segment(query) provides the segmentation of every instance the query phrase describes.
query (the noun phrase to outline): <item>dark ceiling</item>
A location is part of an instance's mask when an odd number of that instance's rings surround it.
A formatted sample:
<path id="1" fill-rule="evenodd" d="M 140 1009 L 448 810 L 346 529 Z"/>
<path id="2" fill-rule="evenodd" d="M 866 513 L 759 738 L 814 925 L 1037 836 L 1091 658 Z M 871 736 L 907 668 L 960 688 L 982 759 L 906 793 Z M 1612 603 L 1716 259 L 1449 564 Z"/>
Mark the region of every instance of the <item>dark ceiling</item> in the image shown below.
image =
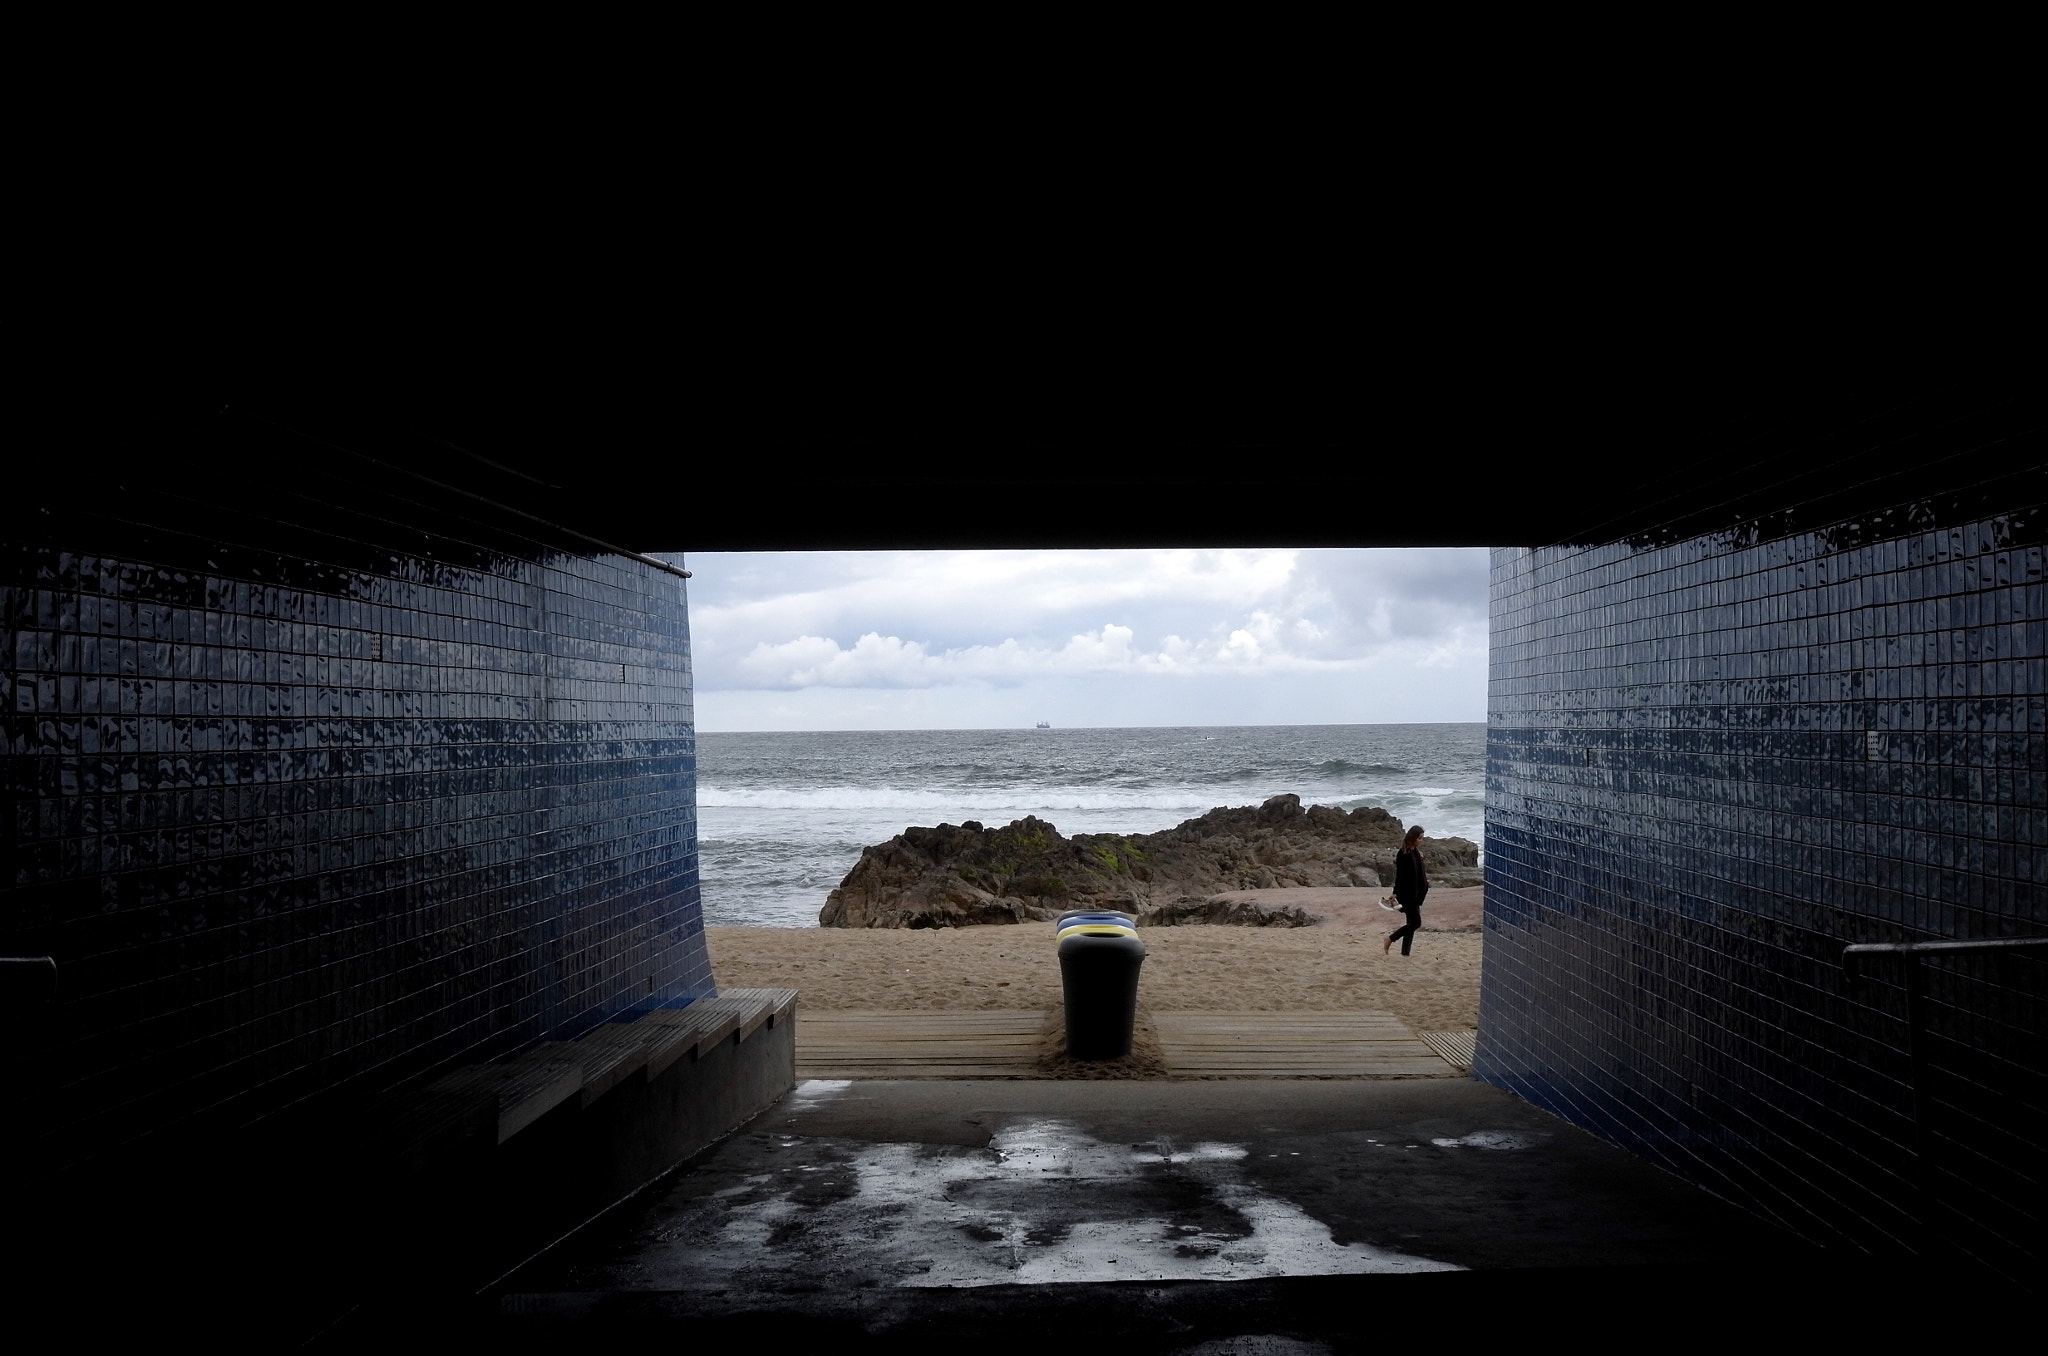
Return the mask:
<path id="1" fill-rule="evenodd" d="M 1788 377 L 1749 388 L 1683 382 L 1420 387 L 1363 404 L 1348 417 L 1219 420 L 1216 426 L 1120 413 L 1048 426 L 968 414 L 963 403 L 931 402 L 950 417 L 850 427 L 756 428 L 730 418 L 698 421 L 657 401 L 565 405 L 506 392 L 497 400 L 414 408 L 383 424 L 462 451 L 447 473 L 607 540 L 642 551 L 1020 547 L 1501 545 L 1687 536 L 1771 518 L 1777 530 L 1835 522 L 1880 506 L 1925 499 L 1967 516 L 1982 506 L 2039 502 L 2048 408 L 2039 379 L 2008 370 L 1901 381 L 1894 375 Z M 375 419 L 342 422 L 339 441 L 379 438 Z"/>
<path id="2" fill-rule="evenodd" d="M 1031 547 L 1518 545 L 1684 537 L 1745 524 L 1769 534 L 1841 521 L 1879 507 L 1924 500 L 1935 519 L 2042 504 L 2048 407 L 2036 365 L 2011 360 L 1988 365 L 1755 372 L 1606 365 L 1596 374 L 1549 367 L 1444 375 L 1416 369 L 1348 386 L 1331 378 L 1313 394 L 1273 383 L 1216 397 L 1201 383 L 1134 386 L 1124 399 L 937 384 L 914 400 L 902 388 L 868 400 L 827 400 L 816 390 L 717 391 L 676 378 L 560 383 L 464 376 L 399 398 L 310 385 L 226 383 L 74 414 L 27 474 L 35 494 L 76 494 L 79 468 L 131 487 L 259 486 L 285 463 L 316 477 L 427 478 L 619 546 L 642 551 Z"/>

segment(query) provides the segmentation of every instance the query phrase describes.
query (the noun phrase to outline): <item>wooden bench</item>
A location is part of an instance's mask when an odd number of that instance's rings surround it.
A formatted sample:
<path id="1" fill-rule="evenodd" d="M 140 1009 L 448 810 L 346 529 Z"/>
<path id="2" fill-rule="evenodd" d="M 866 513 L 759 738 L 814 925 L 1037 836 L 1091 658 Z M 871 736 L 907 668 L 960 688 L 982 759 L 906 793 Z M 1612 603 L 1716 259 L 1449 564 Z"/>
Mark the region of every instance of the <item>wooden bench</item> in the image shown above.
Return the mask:
<path id="1" fill-rule="evenodd" d="M 609 1022 L 572 1041 L 544 1043 L 506 1059 L 456 1069 L 421 1087 L 387 1097 L 394 1146 L 401 1156 L 414 1157 L 484 1135 L 501 1145 L 565 1102 L 576 1098 L 585 1109 L 637 1072 L 656 1079 L 685 1057 L 699 1059 L 723 1041 L 744 1042 L 757 1031 L 794 1020 L 796 989 L 739 989 L 700 999 L 681 1009 L 658 1009 L 626 1022 Z"/>

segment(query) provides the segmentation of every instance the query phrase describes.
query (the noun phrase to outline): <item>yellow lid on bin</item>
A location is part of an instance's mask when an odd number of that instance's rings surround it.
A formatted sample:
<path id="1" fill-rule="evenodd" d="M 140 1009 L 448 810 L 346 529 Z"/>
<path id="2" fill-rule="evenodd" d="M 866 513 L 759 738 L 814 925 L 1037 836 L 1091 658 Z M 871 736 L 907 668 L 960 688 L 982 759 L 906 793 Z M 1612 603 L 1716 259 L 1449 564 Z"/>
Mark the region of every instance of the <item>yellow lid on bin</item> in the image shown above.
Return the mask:
<path id="1" fill-rule="evenodd" d="M 1123 936 L 1136 938 L 1138 934 L 1134 928 L 1122 925 L 1098 923 L 1078 923 L 1058 930 L 1056 934 L 1056 942 L 1073 935 L 1096 935 Z"/>

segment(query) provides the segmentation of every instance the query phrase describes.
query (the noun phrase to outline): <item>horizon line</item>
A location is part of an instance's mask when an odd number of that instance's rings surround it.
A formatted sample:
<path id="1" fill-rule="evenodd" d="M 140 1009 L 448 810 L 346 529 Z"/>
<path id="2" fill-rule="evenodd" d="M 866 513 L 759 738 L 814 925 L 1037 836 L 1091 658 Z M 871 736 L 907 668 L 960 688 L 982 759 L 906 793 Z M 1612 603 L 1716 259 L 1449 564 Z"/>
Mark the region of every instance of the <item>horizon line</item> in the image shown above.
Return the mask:
<path id="1" fill-rule="evenodd" d="M 1286 729 L 1353 728 L 1385 726 L 1488 725 L 1487 719 L 1467 720 L 1393 721 L 1180 724 L 1166 725 L 1071 725 L 1042 727 L 1049 731 L 1217 729 Z M 938 733 L 1019 731 L 1037 733 L 1040 727 L 1029 725 L 1001 726 L 880 726 L 839 728 L 795 727 L 743 729 L 707 729 L 692 726 L 697 733 Z"/>

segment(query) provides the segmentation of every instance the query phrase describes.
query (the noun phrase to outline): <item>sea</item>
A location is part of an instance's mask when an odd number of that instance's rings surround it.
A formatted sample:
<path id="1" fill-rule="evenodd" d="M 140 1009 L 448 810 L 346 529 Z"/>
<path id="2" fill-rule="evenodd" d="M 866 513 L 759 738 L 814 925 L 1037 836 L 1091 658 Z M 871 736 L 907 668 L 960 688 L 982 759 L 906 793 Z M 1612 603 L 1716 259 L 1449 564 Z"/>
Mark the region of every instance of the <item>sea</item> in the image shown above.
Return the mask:
<path id="1" fill-rule="evenodd" d="M 1378 806 L 1435 837 L 1466 837 L 1484 848 L 1485 723 L 1448 724 L 912 731 L 699 733 L 698 823 L 704 917 L 710 925 L 814 927 L 823 904 L 869 845 L 883 843 L 906 828 L 976 820 L 993 827 L 1034 814 L 1066 834 L 1158 832 L 1219 806 L 1258 805 L 1271 796 L 1292 791 L 1305 805 Z"/>

